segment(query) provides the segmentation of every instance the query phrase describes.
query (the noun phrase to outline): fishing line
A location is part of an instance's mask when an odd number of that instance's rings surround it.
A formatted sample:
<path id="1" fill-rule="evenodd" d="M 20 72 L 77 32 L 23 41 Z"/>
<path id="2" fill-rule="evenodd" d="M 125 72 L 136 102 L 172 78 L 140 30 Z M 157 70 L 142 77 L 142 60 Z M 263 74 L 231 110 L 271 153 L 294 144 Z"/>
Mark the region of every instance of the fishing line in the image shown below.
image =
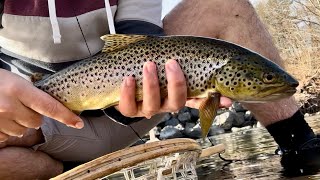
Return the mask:
<path id="1" fill-rule="evenodd" d="M 235 160 L 237 159 L 233 160 L 231 159 L 227 159 L 223 157 L 222 156 L 220 151 L 218 154 L 218 155 L 220 159 L 228 163 L 224 164 L 223 168 L 228 165 L 232 163 L 238 161 L 242 161 L 240 160 Z M 210 142 L 212 146 L 216 146 L 215 145 L 212 140 L 208 137 L 207 138 Z"/>
<path id="2" fill-rule="evenodd" d="M 77 22 L 82 35 L 86 45 L 87 49 L 88 50 L 90 59 L 92 58 L 92 55 L 89 47 L 86 39 L 82 29 L 80 23 L 76 14 L 74 14 Z M 75 10 L 74 11 L 75 13 Z"/>
<path id="3" fill-rule="evenodd" d="M 128 125 L 136 135 L 145 145 L 146 141 L 141 138 L 141 137 L 134 129 L 131 125 Z"/>

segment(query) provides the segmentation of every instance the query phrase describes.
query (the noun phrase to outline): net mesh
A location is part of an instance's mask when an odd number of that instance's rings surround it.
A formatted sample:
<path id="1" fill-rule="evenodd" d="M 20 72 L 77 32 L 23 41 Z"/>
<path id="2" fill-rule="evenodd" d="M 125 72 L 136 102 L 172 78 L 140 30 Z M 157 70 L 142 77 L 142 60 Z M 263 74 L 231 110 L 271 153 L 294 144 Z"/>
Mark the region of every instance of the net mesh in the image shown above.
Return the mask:
<path id="1" fill-rule="evenodd" d="M 187 180 L 196 180 L 198 179 L 195 168 L 196 167 L 196 163 L 199 157 L 199 153 L 194 151 L 186 151 L 188 152 L 176 153 L 172 154 L 168 156 L 159 157 L 154 159 L 148 160 L 134 166 L 125 168 L 115 174 L 113 174 L 101 179 L 109 180 L 114 179 L 137 180 L 152 180 L 156 179 L 159 180 L 169 180 L 167 179 L 180 180 L 182 179 Z"/>

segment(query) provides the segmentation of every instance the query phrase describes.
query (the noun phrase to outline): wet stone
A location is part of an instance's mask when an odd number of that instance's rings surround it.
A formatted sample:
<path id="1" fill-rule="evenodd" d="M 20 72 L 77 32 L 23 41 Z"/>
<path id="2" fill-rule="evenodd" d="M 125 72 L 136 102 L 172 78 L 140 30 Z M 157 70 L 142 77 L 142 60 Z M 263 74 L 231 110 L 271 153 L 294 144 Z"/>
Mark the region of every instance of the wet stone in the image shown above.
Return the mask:
<path id="1" fill-rule="evenodd" d="M 243 112 L 236 112 L 238 113 L 234 113 L 235 115 L 234 114 L 233 124 L 231 125 L 238 127 L 244 126 L 243 125 L 245 121 L 245 113 Z"/>
<path id="2" fill-rule="evenodd" d="M 216 117 L 214 121 L 214 125 L 215 125 L 219 126 L 225 130 L 229 130 L 231 129 L 233 124 L 233 120 L 236 118 L 236 114 L 233 112 L 230 111 L 223 113 L 217 116 Z"/>
<path id="3" fill-rule="evenodd" d="M 199 116 L 199 110 L 197 109 L 193 109 L 193 107 L 190 111 L 191 115 L 193 118 L 197 118 L 198 120 Z"/>
<path id="4" fill-rule="evenodd" d="M 212 136 L 221 134 L 225 133 L 225 130 L 222 128 L 216 125 L 212 125 L 210 128 L 208 135 L 208 136 Z"/>
<path id="5" fill-rule="evenodd" d="M 237 132 L 250 129 L 253 127 L 250 126 L 247 126 L 239 128 L 237 127 L 232 127 L 231 130 L 233 132 Z"/>
<path id="6" fill-rule="evenodd" d="M 170 113 L 166 113 L 163 118 L 162 121 L 166 121 L 170 119 L 172 116 L 172 114 Z"/>
<path id="7" fill-rule="evenodd" d="M 179 120 L 173 117 L 173 118 L 170 119 L 165 122 L 165 126 L 176 126 L 180 123 Z"/>
<path id="8" fill-rule="evenodd" d="M 198 139 L 202 137 L 202 132 L 200 126 L 200 124 L 196 124 L 195 126 L 195 123 L 187 123 L 185 127 L 184 134 L 188 137 L 194 139 Z"/>
<path id="9" fill-rule="evenodd" d="M 251 121 L 253 118 L 253 113 L 252 115 L 251 111 L 246 111 L 245 114 L 244 119 L 245 117 L 245 121 Z"/>
<path id="10" fill-rule="evenodd" d="M 191 113 L 189 112 L 185 112 L 183 113 L 182 113 L 178 115 L 178 119 L 183 123 L 185 123 L 191 120 Z"/>
<path id="11" fill-rule="evenodd" d="M 234 102 L 232 105 L 231 109 L 236 112 L 243 112 L 248 111 L 238 102 Z"/>
<path id="12" fill-rule="evenodd" d="M 191 108 L 184 106 L 186 107 L 183 107 L 180 111 L 179 109 L 179 114 L 187 112 L 191 112 L 190 111 L 189 109 Z"/>
<path id="13" fill-rule="evenodd" d="M 167 139 L 180 138 L 184 137 L 184 136 L 179 129 L 176 128 L 172 126 L 167 126 L 165 127 L 161 130 L 159 139 L 162 140 Z"/>
<path id="14" fill-rule="evenodd" d="M 170 113 L 166 113 L 163 117 L 160 122 L 157 126 L 161 128 L 164 128 L 165 126 L 166 121 L 167 121 L 172 118 L 172 114 Z"/>

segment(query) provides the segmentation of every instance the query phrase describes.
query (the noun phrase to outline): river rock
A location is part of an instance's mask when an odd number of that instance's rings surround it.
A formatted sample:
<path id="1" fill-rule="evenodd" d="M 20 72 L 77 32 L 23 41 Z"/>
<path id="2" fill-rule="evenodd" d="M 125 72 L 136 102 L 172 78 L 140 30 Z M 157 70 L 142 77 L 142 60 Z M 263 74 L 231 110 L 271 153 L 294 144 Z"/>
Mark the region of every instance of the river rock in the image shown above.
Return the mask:
<path id="1" fill-rule="evenodd" d="M 231 109 L 236 112 L 243 112 L 248 111 L 238 102 L 234 102 L 232 105 Z"/>
<path id="2" fill-rule="evenodd" d="M 178 116 L 178 120 L 179 119 L 181 123 L 185 124 L 187 122 L 191 121 L 191 113 L 189 112 L 182 112 L 184 113 L 180 113 Z"/>
<path id="3" fill-rule="evenodd" d="M 181 138 L 185 136 L 181 133 L 181 131 L 175 127 L 171 126 L 167 126 L 165 127 L 161 130 L 159 139 L 162 140 L 166 139 Z"/>
<path id="4" fill-rule="evenodd" d="M 210 128 L 208 135 L 208 136 L 212 136 L 221 134 L 225 133 L 225 130 L 222 128 L 218 126 L 214 125 L 213 124 Z"/>
<path id="5" fill-rule="evenodd" d="M 247 126 L 239 128 L 237 127 L 232 127 L 231 130 L 233 132 L 237 132 L 250 129 L 253 127 L 250 126 Z"/>
<path id="6" fill-rule="evenodd" d="M 245 113 L 243 112 L 237 112 L 232 116 L 234 116 L 233 123 L 232 125 L 238 127 L 242 127 L 245 121 Z"/>
<path id="7" fill-rule="evenodd" d="M 198 119 L 199 117 L 199 110 L 197 109 L 191 108 L 190 111 L 191 114 L 193 118 L 194 118 Z"/>
<path id="8" fill-rule="evenodd" d="M 180 123 L 178 119 L 173 117 L 172 118 L 168 120 L 165 122 L 165 126 L 176 126 Z"/>
<path id="9" fill-rule="evenodd" d="M 251 111 L 246 111 L 244 117 L 246 122 L 247 121 L 251 121 L 253 119 L 253 115 L 252 115 Z"/>
<path id="10" fill-rule="evenodd" d="M 184 134 L 188 137 L 194 139 L 198 139 L 202 137 L 202 132 L 200 126 L 200 124 L 190 123 L 186 123 L 184 131 Z"/>
<path id="11" fill-rule="evenodd" d="M 183 108 L 179 110 L 179 114 L 187 112 L 190 112 L 190 108 L 186 106 L 184 107 Z"/>
<path id="12" fill-rule="evenodd" d="M 166 113 L 162 118 L 161 120 L 157 126 L 161 128 L 164 128 L 165 126 L 166 121 L 167 121 L 172 118 L 172 114 L 170 113 Z"/>
<path id="13" fill-rule="evenodd" d="M 230 111 L 226 111 L 228 112 L 225 112 L 217 116 L 216 117 L 214 122 L 214 126 L 215 125 L 219 126 L 225 130 L 230 130 L 232 127 L 234 119 L 237 117 L 235 112 Z"/>

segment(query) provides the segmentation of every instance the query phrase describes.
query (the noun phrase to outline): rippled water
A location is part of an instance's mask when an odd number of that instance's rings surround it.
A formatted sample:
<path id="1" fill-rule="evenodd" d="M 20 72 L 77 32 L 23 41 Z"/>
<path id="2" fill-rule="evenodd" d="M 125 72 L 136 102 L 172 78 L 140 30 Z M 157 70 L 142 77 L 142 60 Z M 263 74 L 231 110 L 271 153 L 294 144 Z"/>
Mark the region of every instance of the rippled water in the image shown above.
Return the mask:
<path id="1" fill-rule="evenodd" d="M 226 151 L 220 155 L 225 159 L 234 160 L 238 160 L 231 163 L 221 160 L 218 155 L 214 155 L 197 163 L 197 174 L 199 180 L 215 180 L 213 179 L 222 180 L 249 180 L 253 179 L 264 180 L 287 179 L 295 179 L 299 180 L 310 179 L 320 180 L 320 173 L 315 175 L 291 178 L 284 177 L 281 172 L 282 168 L 280 164 L 280 157 L 274 153 L 277 146 L 274 141 L 265 128 L 252 128 L 254 129 L 245 130 L 233 133 L 223 134 L 210 138 L 214 144 L 224 143 L 226 147 Z M 307 118 L 309 125 L 313 128 L 316 133 L 320 133 L 320 116 Z M 111 177 L 108 177 L 109 180 L 114 179 L 118 180 L 121 179 L 125 179 L 123 175 L 115 174 Z M 211 146 L 211 144 L 208 139 L 201 144 L 205 148 Z"/>
<path id="2" fill-rule="evenodd" d="M 316 175 L 292 178 L 287 178 L 283 176 L 281 172 L 280 157 L 274 153 L 277 146 L 267 131 L 263 128 L 253 128 L 255 129 L 244 130 L 240 132 L 225 134 L 211 138 L 215 144 L 222 143 L 226 145 L 226 151 L 221 156 L 226 159 L 239 160 L 228 165 L 226 161 L 223 161 L 216 155 L 204 160 L 198 162 L 197 172 L 200 180 L 225 179 L 264 179 L 268 180 L 277 179 L 320 179 L 320 173 Z M 312 117 L 306 118 L 309 124 L 318 134 L 320 131 L 320 116 L 316 117 Z M 211 145 L 209 140 L 202 145 L 205 147 Z"/>

